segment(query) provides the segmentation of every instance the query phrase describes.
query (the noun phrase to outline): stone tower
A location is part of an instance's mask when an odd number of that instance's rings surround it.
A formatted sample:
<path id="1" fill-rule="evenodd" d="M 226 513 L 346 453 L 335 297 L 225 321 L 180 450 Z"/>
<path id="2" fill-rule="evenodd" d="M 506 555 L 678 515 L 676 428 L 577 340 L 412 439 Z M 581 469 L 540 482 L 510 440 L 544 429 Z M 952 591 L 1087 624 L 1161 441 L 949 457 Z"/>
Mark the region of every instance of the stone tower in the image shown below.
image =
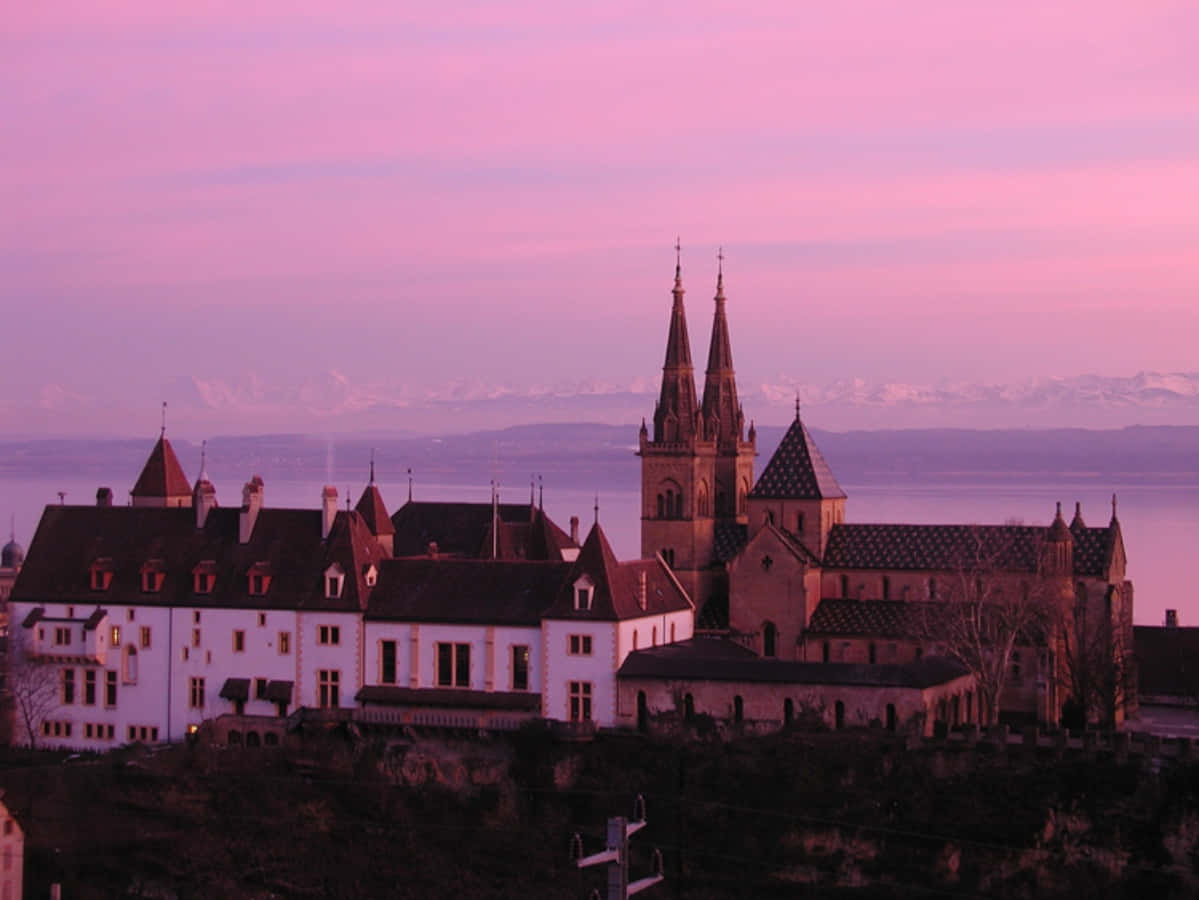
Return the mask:
<path id="1" fill-rule="evenodd" d="M 698 404 L 684 306 L 680 263 L 676 261 L 672 306 L 660 395 L 654 412 L 652 437 L 643 421 L 638 452 L 642 460 L 642 506 L 641 551 L 645 559 L 660 552 L 700 609 L 716 591 L 721 590 L 723 570 L 719 564 L 714 565 L 717 534 L 723 528 L 745 527 L 745 498 L 750 488 L 755 444 L 752 425 L 748 441 L 743 439 L 745 421 L 737 397 L 725 305 L 722 272 L 718 275 L 716 307 L 702 404 Z"/>

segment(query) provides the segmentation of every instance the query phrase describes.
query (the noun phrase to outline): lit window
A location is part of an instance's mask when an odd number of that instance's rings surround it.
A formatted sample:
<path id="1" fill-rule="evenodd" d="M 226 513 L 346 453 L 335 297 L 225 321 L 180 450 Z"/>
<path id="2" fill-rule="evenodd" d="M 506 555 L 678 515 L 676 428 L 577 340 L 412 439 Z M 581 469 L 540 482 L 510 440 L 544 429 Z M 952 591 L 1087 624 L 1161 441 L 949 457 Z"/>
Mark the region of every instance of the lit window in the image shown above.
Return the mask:
<path id="1" fill-rule="evenodd" d="M 592 686 L 591 682 L 571 681 L 569 685 L 569 719 L 573 722 L 589 721 L 591 717 Z"/>
<path id="2" fill-rule="evenodd" d="M 436 685 L 444 687 L 470 687 L 470 643 L 436 643 L 437 659 Z"/>
<path id="3" fill-rule="evenodd" d="M 202 640 L 201 630 L 198 628 L 192 629 L 192 646 L 198 648 L 201 646 Z"/>
<path id="4" fill-rule="evenodd" d="M 202 677 L 192 677 L 189 681 L 189 706 L 194 709 L 202 709 L 205 705 L 205 679 Z"/>
<path id="5" fill-rule="evenodd" d="M 327 625 L 320 625 L 318 628 L 318 643 L 324 645 L 339 645 L 340 641 L 340 630 L 339 626 Z"/>
<path id="6" fill-rule="evenodd" d="M 318 705 L 323 708 L 335 707 L 339 706 L 340 671 L 336 670 L 318 670 Z"/>
<path id="7" fill-rule="evenodd" d="M 119 646 L 121 641 L 121 630 L 120 626 L 114 626 L 111 627 L 110 645 L 115 648 Z"/>
<path id="8" fill-rule="evenodd" d="M 568 655 L 575 655 L 590 656 L 592 653 L 592 636 L 588 635 L 570 635 L 568 639 Z"/>

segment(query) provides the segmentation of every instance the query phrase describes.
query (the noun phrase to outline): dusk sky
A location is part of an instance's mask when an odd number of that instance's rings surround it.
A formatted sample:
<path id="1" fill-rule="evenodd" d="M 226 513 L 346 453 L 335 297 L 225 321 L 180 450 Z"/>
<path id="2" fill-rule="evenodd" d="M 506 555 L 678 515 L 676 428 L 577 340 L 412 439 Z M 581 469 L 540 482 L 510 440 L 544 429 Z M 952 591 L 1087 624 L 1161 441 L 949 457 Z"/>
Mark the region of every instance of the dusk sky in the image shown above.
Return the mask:
<path id="1" fill-rule="evenodd" d="M 524 385 L 651 376 L 661 367 L 677 236 L 681 236 L 690 328 L 698 367 L 705 358 L 718 245 L 723 245 L 735 363 L 743 381 L 783 376 L 818 383 L 840 378 L 1013 380 L 1035 375 L 1194 371 L 1199 324 L 1199 3 L 1138 0 L 1071 2 L 621 3 L 289 3 L 45 3 L 13 5 L 0 35 L 0 285 L 6 337 L 0 363 L 6 394 L 35 396 L 48 383 L 102 401 L 144 403 L 148 420 L 172 376 L 299 378 L 334 369 L 354 377 L 430 386 L 460 378 Z"/>

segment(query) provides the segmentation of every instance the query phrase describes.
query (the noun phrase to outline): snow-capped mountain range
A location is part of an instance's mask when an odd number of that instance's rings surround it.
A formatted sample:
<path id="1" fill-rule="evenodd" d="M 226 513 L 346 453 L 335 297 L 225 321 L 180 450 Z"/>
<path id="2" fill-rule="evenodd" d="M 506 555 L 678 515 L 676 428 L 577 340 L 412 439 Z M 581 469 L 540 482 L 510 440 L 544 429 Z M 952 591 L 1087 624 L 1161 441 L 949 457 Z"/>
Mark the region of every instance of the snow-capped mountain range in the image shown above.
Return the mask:
<path id="1" fill-rule="evenodd" d="M 214 378 L 182 376 L 167 380 L 145 398 L 89 396 L 85 391 L 56 384 L 44 385 L 30 401 L 0 407 L 0 427 L 6 435 L 128 433 L 133 422 L 157 415 L 157 397 L 169 402 L 172 427 L 183 432 L 238 434 L 277 432 L 401 431 L 415 433 L 476 430 L 515 424 L 579 421 L 630 423 L 651 416 L 659 382 L 655 376 L 523 386 L 461 380 L 428 389 L 402 383 L 354 378 L 332 370 L 288 383 L 266 379 L 254 373 Z M 1063 427 L 1109 428 L 1137 424 L 1199 425 L 1199 373 L 1142 372 L 1128 377 L 1089 375 L 1035 378 L 1008 384 L 943 381 L 934 385 L 852 378 L 814 386 L 786 376 L 765 379 L 739 378 L 742 404 L 747 416 L 762 424 L 780 424 L 791 420 L 797 395 L 808 423 L 827 429 L 958 427 L 968 428 Z"/>

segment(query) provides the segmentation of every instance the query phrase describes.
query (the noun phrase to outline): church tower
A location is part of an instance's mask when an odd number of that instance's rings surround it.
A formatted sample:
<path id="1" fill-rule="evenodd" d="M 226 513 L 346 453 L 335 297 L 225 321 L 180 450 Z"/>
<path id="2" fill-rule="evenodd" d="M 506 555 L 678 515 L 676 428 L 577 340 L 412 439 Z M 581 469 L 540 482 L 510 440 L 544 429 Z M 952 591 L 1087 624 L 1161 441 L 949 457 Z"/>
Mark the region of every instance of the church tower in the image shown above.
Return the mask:
<path id="1" fill-rule="evenodd" d="M 699 609 L 720 588 L 722 571 L 714 556 L 720 528 L 745 523 L 743 499 L 752 482 L 754 439 L 752 428 L 749 441 L 743 441 L 743 415 L 738 404 L 724 304 L 722 273 L 718 276 L 715 317 L 702 406 L 698 403 L 684 308 L 680 260 L 676 259 L 672 309 L 659 399 L 654 412 L 652 438 L 646 424 L 642 424 L 638 454 L 642 460 L 642 504 L 641 555 L 645 558 L 661 553 Z"/>

